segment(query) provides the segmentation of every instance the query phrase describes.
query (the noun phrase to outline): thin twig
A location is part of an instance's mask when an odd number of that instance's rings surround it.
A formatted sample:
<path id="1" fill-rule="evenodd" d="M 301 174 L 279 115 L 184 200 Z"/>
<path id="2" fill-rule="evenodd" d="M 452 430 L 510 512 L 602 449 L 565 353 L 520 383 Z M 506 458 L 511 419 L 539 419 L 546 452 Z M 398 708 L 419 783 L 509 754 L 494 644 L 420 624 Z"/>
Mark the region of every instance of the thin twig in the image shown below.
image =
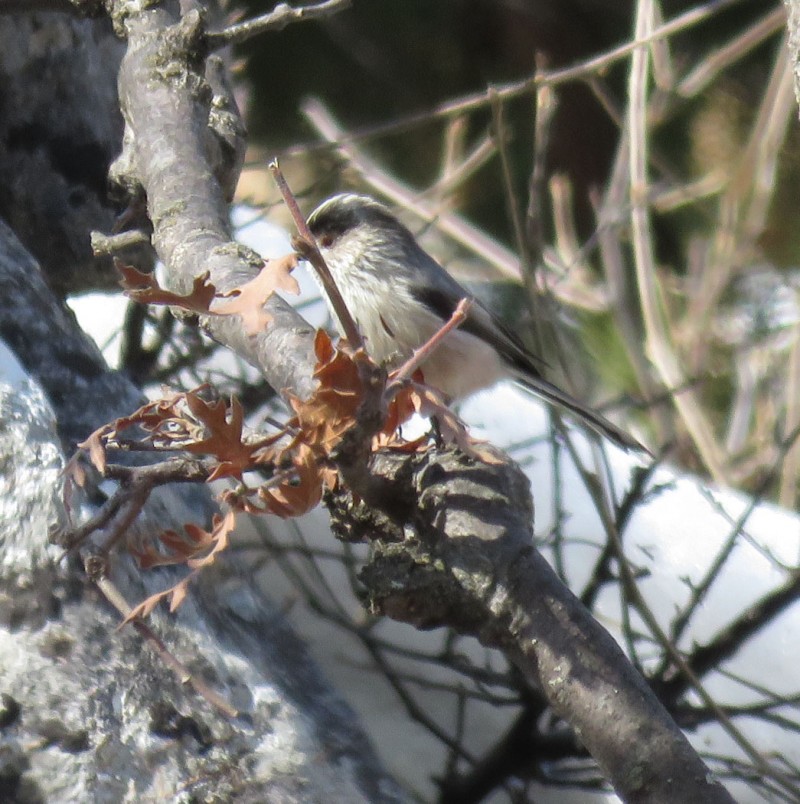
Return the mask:
<path id="1" fill-rule="evenodd" d="M 662 628 L 657 618 L 638 587 L 636 575 L 625 554 L 620 533 L 617 529 L 609 503 L 598 479 L 598 475 L 585 469 L 572 445 L 568 442 L 575 465 L 589 493 L 592 497 L 606 533 L 616 554 L 620 581 L 626 597 L 644 622 L 654 638 L 663 649 L 705 706 L 715 713 L 718 724 L 748 756 L 762 774 L 772 779 L 785 789 L 796 795 L 794 785 L 784 774 L 766 760 L 727 715 L 723 708 L 708 691 L 681 652 Z M 639 0 L 639 14 L 649 4 L 651 0 Z"/>
<path id="2" fill-rule="evenodd" d="M 430 338 L 421 346 L 413 351 L 408 360 L 391 375 L 389 387 L 402 385 L 430 356 L 441 344 L 448 334 L 463 323 L 473 303 L 472 298 L 463 298 L 459 302 L 448 321 Z"/>
<path id="3" fill-rule="evenodd" d="M 113 235 L 108 235 L 95 231 L 91 232 L 91 243 L 93 254 L 96 256 L 116 254 L 125 249 L 138 245 L 151 244 L 151 239 L 149 234 L 141 230 L 136 229 Z"/>
<path id="4" fill-rule="evenodd" d="M 126 505 L 120 517 L 114 523 L 107 536 L 98 547 L 98 555 L 107 556 L 116 543 L 126 536 L 130 527 L 142 511 L 148 499 L 153 487 L 148 481 L 140 481 L 131 485 L 127 496 Z"/>
<path id="5" fill-rule="evenodd" d="M 528 203 L 525 215 L 525 233 L 528 252 L 531 263 L 529 267 L 534 268 L 543 261 L 545 247 L 545 240 L 543 223 L 544 215 L 544 201 L 547 183 L 547 165 L 553 119 L 558 108 L 558 96 L 551 87 L 543 86 L 537 90 L 535 101 L 535 116 L 533 142 L 532 165 L 528 185 Z M 541 61 L 542 57 L 537 55 L 537 62 Z M 544 69 L 537 63 L 537 70 Z"/>
<path id="6" fill-rule="evenodd" d="M 505 192 L 509 215 L 512 222 L 516 247 L 519 258 L 521 277 L 526 291 L 529 313 L 528 328 L 531 334 L 531 343 L 535 353 L 542 354 L 544 341 L 542 329 L 547 318 L 543 313 L 543 301 L 536 286 L 535 266 L 531 250 L 531 243 L 528 234 L 530 219 L 523 215 L 522 206 L 514 182 L 515 172 L 512 165 L 509 150 L 511 135 L 506 123 L 503 104 L 494 92 L 490 89 L 492 119 L 500 160 L 502 181 Z M 540 118 L 537 112 L 537 126 Z M 537 98 L 543 93 L 539 91 Z"/>
<path id="7" fill-rule="evenodd" d="M 653 66 L 653 75 L 655 87 L 662 91 L 661 94 L 670 93 L 674 87 L 675 79 L 675 69 L 670 47 L 670 37 L 664 37 L 653 40 L 650 49 Z M 660 0 L 655 0 L 653 24 L 656 30 L 663 26 L 664 22 L 661 4 Z"/>
<path id="8" fill-rule="evenodd" d="M 188 684 L 202 697 L 223 714 L 230 718 L 238 717 L 240 713 L 231 704 L 199 678 L 193 674 L 183 663 L 174 656 L 163 642 L 155 633 L 150 626 L 140 619 L 131 620 L 131 624 L 155 650 L 161 661 L 174 672 L 182 685 Z M 125 619 L 130 616 L 132 609 L 115 585 L 104 575 L 94 578 L 95 583 L 106 598 Z"/>
<path id="9" fill-rule="evenodd" d="M 363 348 L 363 339 L 354 320 L 341 295 L 315 239 L 279 166 L 277 160 L 272 160 L 268 167 L 278 187 L 300 235 L 300 241 L 294 243 L 302 258 L 307 260 L 312 266 L 323 285 L 345 337 L 352 348 L 356 350 Z"/>
<path id="10" fill-rule="evenodd" d="M 616 331 L 619 335 L 635 375 L 638 387 L 653 415 L 658 443 L 664 443 L 673 439 L 674 429 L 665 404 L 655 404 L 659 397 L 659 388 L 652 376 L 650 364 L 644 349 L 641 324 L 635 313 L 635 306 L 631 302 L 633 291 L 626 258 L 623 253 L 622 237 L 623 223 L 622 217 L 626 206 L 629 182 L 629 136 L 624 132 L 619 143 L 611 177 L 602 203 L 595 202 L 599 248 L 610 299 L 610 305 Z"/>
<path id="11" fill-rule="evenodd" d="M 210 51 L 214 51 L 232 44 L 239 44 L 253 37 L 266 32 L 276 32 L 282 30 L 290 24 L 303 21 L 323 18 L 333 15 L 351 6 L 351 0 L 326 0 L 318 4 L 294 8 L 285 3 L 278 4 L 271 12 L 250 20 L 230 26 L 222 31 L 208 34 L 206 40 Z"/>
<path id="12" fill-rule="evenodd" d="M 682 97 L 696 97 L 723 71 L 785 26 L 787 16 L 785 7 L 782 5 L 769 12 L 760 20 L 735 37 L 728 44 L 705 55 L 698 65 L 681 80 L 674 91 Z"/>
<path id="13" fill-rule="evenodd" d="M 518 280 L 520 276 L 517 256 L 459 216 L 452 213 L 442 212 L 437 205 L 420 199 L 420 193 L 401 181 L 391 176 L 374 160 L 347 142 L 342 128 L 329 111 L 319 100 L 312 99 L 303 104 L 302 111 L 306 118 L 324 139 L 332 143 L 337 143 L 341 153 L 376 191 L 398 205 L 418 216 L 427 223 L 434 223 L 438 229 L 492 265 L 505 276 Z"/>
<path id="14" fill-rule="evenodd" d="M 93 516 L 81 525 L 60 535 L 59 544 L 65 549 L 62 558 L 79 546 L 92 534 L 106 527 L 124 508 L 124 512 L 114 524 L 104 548 L 106 552 L 127 529 L 136 517 L 153 488 L 176 482 L 205 482 L 216 465 L 214 459 L 180 456 L 160 463 L 143 466 L 128 466 L 116 464 L 106 464 L 102 477 L 119 481 L 121 485 Z"/>
<path id="15" fill-rule="evenodd" d="M 653 31 L 646 38 L 638 38 L 572 66 L 548 72 L 544 71 L 522 80 L 493 86 L 496 96 L 504 102 L 533 92 L 542 86 L 556 86 L 578 80 L 582 80 L 588 75 L 603 72 L 617 62 L 627 57 L 639 47 L 702 23 L 727 8 L 742 2 L 744 0 L 711 0 L 686 11 Z M 486 91 L 467 95 L 441 104 L 431 109 L 404 117 L 388 123 L 362 128 L 352 133 L 344 134 L 333 143 L 338 147 L 348 143 L 401 132 L 436 120 L 455 116 L 487 107 L 491 102 Z M 305 143 L 288 150 L 281 155 L 305 154 L 320 146 L 314 143 Z"/>
<path id="16" fill-rule="evenodd" d="M 629 133 L 631 222 L 637 282 L 649 356 L 665 384 L 678 387 L 684 383 L 683 372 L 671 345 L 670 328 L 662 302 L 662 296 L 658 281 L 647 203 L 647 102 L 648 51 L 644 46 L 635 50 L 632 57 L 629 84 L 629 106 L 628 115 Z M 727 472 L 722 455 L 710 425 L 692 390 L 688 390 L 674 397 L 674 402 L 709 472 L 716 480 L 726 480 Z M 639 0 L 637 5 L 636 34 L 637 41 L 646 38 L 652 24 L 652 0 Z"/>
<path id="17" fill-rule="evenodd" d="M 772 484 L 786 454 L 797 441 L 800 431 L 799 427 L 784 441 L 781 454 L 770 472 L 765 473 L 758 487 L 754 490 L 746 507 L 738 517 L 732 521 L 730 534 L 699 582 L 693 586 L 691 596 L 683 611 L 678 612 L 670 627 L 670 639 L 673 644 L 677 644 L 685 629 L 716 581 L 722 577 L 722 568 L 732 553 L 739 537 L 745 535 L 745 526 L 762 501 L 767 490 Z M 666 665 L 662 665 L 659 673 L 664 671 Z"/>
<path id="18" fill-rule="evenodd" d="M 693 365 L 705 361 L 705 355 L 710 345 L 706 336 L 710 320 L 731 280 L 741 268 L 752 260 L 757 237 L 762 233 L 769 200 L 775 192 L 776 158 L 796 106 L 792 91 L 792 76 L 788 61 L 788 48 L 784 42 L 777 53 L 767 89 L 764 94 L 744 152 L 736 161 L 734 172 L 719 203 L 718 219 L 713 229 L 714 237 L 700 280 L 700 285 L 692 295 L 687 318 L 693 323 L 693 350 L 689 357 Z"/>
<path id="19" fill-rule="evenodd" d="M 447 164 L 447 169 L 443 171 L 439 180 L 421 193 L 421 197 L 436 199 L 441 206 L 445 197 L 451 195 L 489 162 L 497 151 L 496 145 L 492 137 L 486 136 L 456 165 Z"/>
<path id="20" fill-rule="evenodd" d="M 504 186 L 509 215 L 512 223 L 516 248 L 523 266 L 523 272 L 530 271 L 530 260 L 521 207 L 517 193 L 514 187 L 514 176 L 516 172 L 511 164 L 511 157 L 509 153 L 508 144 L 512 136 L 505 119 L 503 103 L 492 87 L 488 91 L 495 137 L 500 157 L 502 182 Z"/>

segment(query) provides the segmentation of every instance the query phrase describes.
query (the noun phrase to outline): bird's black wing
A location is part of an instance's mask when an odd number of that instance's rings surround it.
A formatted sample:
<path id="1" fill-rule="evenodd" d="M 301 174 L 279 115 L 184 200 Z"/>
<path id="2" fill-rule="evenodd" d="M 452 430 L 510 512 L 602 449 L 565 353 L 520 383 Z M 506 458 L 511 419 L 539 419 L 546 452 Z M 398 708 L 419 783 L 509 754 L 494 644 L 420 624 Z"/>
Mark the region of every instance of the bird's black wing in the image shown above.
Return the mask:
<path id="1" fill-rule="evenodd" d="M 473 302 L 465 320 L 460 329 L 482 339 L 493 347 L 511 367 L 534 377 L 540 377 L 542 368 L 547 367 L 547 363 L 527 350 L 517 335 L 510 330 L 485 306 L 455 280 L 441 270 L 436 274 L 437 284 L 424 287 L 415 287 L 413 291 L 416 298 L 445 322 L 450 319 L 458 303 L 464 298 L 470 298 Z"/>
<path id="2" fill-rule="evenodd" d="M 461 298 L 472 298 L 473 303 L 465 321 L 460 329 L 482 339 L 494 347 L 507 363 L 518 381 L 546 400 L 570 411 L 587 424 L 625 449 L 646 450 L 636 439 L 601 415 L 542 377 L 541 367 L 547 365 L 527 350 L 515 334 L 509 330 L 483 305 L 473 297 L 454 279 L 441 270 L 428 275 L 435 277 L 434 284 L 413 290 L 414 296 L 445 322 L 450 319 Z"/>

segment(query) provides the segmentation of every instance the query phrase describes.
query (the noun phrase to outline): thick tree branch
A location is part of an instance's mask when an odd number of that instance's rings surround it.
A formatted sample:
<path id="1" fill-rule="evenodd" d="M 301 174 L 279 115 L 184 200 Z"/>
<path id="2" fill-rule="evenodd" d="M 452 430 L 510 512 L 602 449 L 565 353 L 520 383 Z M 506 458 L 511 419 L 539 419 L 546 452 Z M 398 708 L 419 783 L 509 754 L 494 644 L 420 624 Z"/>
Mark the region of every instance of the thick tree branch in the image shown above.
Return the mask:
<path id="1" fill-rule="evenodd" d="M 215 136 L 208 128 L 212 96 L 202 66 L 203 19 L 194 11 L 179 20 L 176 3 L 165 3 L 140 13 L 131 13 L 127 2 L 112 3 L 116 28 L 124 30 L 129 45 L 120 70 L 119 93 L 126 127 L 125 144 L 114 174 L 117 182 L 129 188 L 139 186 L 145 189 L 155 248 L 167 268 L 168 283 L 181 292 L 187 292 L 195 277 L 209 270 L 211 282 L 223 293 L 253 278 L 261 265 L 260 257 L 231 239 L 226 196 L 217 174 Z M 201 323 L 210 335 L 261 369 L 276 390 L 289 389 L 304 398 L 312 388 L 312 329 L 277 295 L 266 304 L 274 324 L 254 337 L 246 333 L 238 317 L 205 317 Z"/>
<path id="2" fill-rule="evenodd" d="M 374 470 L 387 484 L 396 483 L 396 501 L 409 500 L 405 521 L 379 522 L 373 510 L 359 523 L 359 506 L 334 520 L 334 525 L 349 539 L 372 539 L 375 553 L 362 574 L 373 611 L 425 628 L 448 626 L 479 637 L 484 644 L 503 649 L 535 688 L 543 693 L 554 711 L 570 723 L 626 802 L 684 801 L 731 802 L 730 796 L 711 776 L 678 727 L 607 632 L 585 610 L 532 545 L 532 510 L 521 502 L 529 499 L 528 481 L 512 461 L 490 469 L 455 453 L 418 456 L 411 461 L 384 455 L 375 460 Z M 386 533 L 394 533 L 394 541 L 386 541 Z"/>

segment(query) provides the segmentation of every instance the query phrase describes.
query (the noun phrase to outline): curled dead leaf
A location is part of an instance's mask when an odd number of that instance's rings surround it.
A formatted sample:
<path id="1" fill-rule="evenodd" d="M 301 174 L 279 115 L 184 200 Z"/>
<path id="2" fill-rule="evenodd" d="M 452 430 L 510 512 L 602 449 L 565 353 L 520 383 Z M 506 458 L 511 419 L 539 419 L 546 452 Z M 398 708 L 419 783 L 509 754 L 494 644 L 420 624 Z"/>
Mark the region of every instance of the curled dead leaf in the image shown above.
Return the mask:
<path id="1" fill-rule="evenodd" d="M 134 300 L 146 304 L 167 305 L 176 307 L 200 314 L 207 313 L 216 294 L 215 286 L 208 281 L 209 272 L 205 272 L 193 280 L 193 286 L 191 292 L 184 295 L 174 293 L 163 288 L 159 284 L 154 274 L 147 274 L 139 271 L 134 267 L 126 265 L 116 258 L 113 263 L 122 276 L 120 283 L 128 296 Z"/>
<path id="2" fill-rule="evenodd" d="M 242 286 L 220 295 L 211 312 L 218 315 L 230 315 L 237 314 L 241 316 L 245 330 L 250 335 L 254 335 L 263 330 L 272 319 L 263 306 L 277 289 L 296 295 L 300 292 L 299 284 L 291 272 L 297 265 L 297 255 L 289 254 L 280 258 L 266 261 L 256 277 Z M 223 302 L 218 299 L 224 298 L 229 300 Z"/>

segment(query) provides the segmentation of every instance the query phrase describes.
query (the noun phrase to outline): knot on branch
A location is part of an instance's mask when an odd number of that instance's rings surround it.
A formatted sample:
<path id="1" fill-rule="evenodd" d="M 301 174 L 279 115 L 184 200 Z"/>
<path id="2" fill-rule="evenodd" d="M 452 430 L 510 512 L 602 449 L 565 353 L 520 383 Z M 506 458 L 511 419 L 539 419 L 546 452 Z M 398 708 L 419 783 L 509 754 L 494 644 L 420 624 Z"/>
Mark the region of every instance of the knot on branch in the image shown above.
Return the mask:
<path id="1" fill-rule="evenodd" d="M 507 581 L 508 570 L 522 554 L 531 551 L 533 510 L 528 480 L 517 465 L 507 458 L 490 466 L 453 449 L 403 455 L 387 452 L 376 454 L 371 467 L 377 485 L 382 484 L 384 505 L 378 510 L 343 494 L 331 509 L 336 534 L 351 541 L 368 541 L 372 548 L 370 559 L 360 576 L 367 589 L 367 602 L 372 611 L 424 628 L 450 626 L 462 633 L 484 634 L 488 612 Z"/>
<path id="2" fill-rule="evenodd" d="M 199 8 L 192 8 L 182 15 L 178 22 L 163 29 L 163 37 L 159 51 L 162 62 L 162 67 L 172 64 L 181 65 L 186 61 L 196 68 L 198 73 L 203 72 L 208 51 L 206 39 L 207 33 L 207 15 L 205 9 Z"/>

